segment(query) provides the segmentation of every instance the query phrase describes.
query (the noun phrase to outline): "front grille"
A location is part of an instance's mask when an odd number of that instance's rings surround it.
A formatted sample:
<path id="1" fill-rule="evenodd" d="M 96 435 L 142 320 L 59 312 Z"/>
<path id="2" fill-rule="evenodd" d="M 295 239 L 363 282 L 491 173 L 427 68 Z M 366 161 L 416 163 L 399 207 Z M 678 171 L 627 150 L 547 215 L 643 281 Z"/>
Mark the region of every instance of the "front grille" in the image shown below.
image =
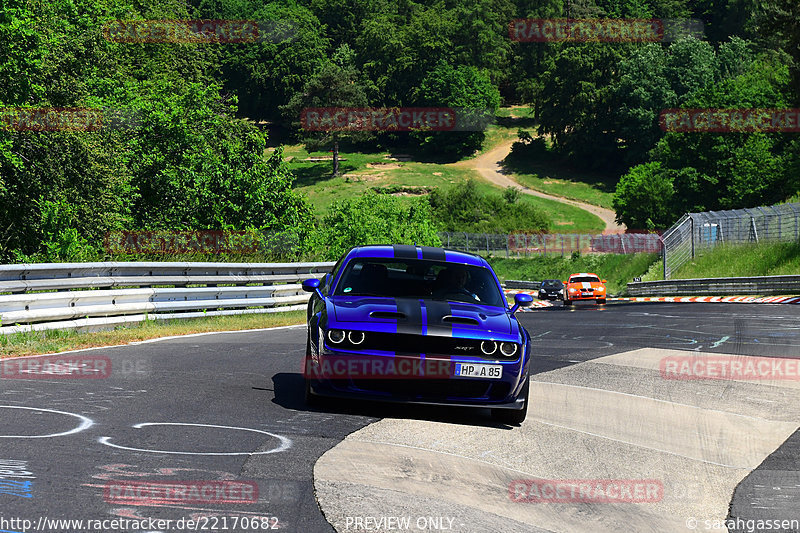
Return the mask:
<path id="1" fill-rule="evenodd" d="M 429 355 L 454 356 L 472 356 L 493 359 L 516 360 L 519 356 L 519 350 L 511 357 L 504 357 L 498 348 L 494 354 L 490 356 L 483 354 L 480 347 L 481 339 L 473 339 L 426 335 L 368 332 L 364 342 L 356 347 L 360 350 L 368 350 L 391 351 L 399 355 L 417 355 L 423 353 Z"/>

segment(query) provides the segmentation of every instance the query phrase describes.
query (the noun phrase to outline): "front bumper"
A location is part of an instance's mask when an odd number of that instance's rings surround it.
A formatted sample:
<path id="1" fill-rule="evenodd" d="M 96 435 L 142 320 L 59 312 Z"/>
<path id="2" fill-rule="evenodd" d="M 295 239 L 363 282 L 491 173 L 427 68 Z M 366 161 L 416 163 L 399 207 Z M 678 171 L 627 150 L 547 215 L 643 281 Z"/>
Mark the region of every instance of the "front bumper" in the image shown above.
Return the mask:
<path id="1" fill-rule="evenodd" d="M 335 367 L 336 360 L 351 359 L 354 355 L 338 352 L 320 354 L 317 361 L 313 362 L 314 371 L 306 374 L 312 393 L 321 396 L 368 399 L 375 401 L 430 405 L 521 409 L 524 403 L 519 397 L 523 389 L 523 380 L 528 378 L 527 367 L 523 368 L 524 356 L 510 361 L 482 360 L 453 356 L 431 356 L 423 357 L 418 354 L 398 354 L 394 356 L 362 354 L 355 356 L 359 360 L 375 360 L 392 361 L 398 369 L 405 363 L 416 363 L 433 364 L 434 368 L 446 369 L 428 377 L 421 377 L 413 374 L 401 375 L 327 374 L 322 369 Z M 454 376 L 455 363 L 502 365 L 502 378 L 494 379 Z"/>
<path id="2" fill-rule="evenodd" d="M 537 297 L 541 300 L 557 300 L 562 299 L 562 294 L 560 293 L 542 293 L 540 292 Z"/>
<path id="3" fill-rule="evenodd" d="M 376 394 L 369 391 L 344 389 L 335 388 L 324 382 L 309 380 L 312 393 L 319 396 L 347 399 L 358 399 L 389 403 L 398 403 L 416 405 L 481 408 L 520 410 L 526 406 L 523 398 L 515 398 L 509 401 L 500 403 L 461 399 L 430 399 L 415 397 L 398 396 L 382 394 Z"/>
<path id="4" fill-rule="evenodd" d="M 604 292 L 602 293 L 596 293 L 586 294 L 576 293 L 568 294 L 567 298 L 571 301 L 590 300 L 602 300 L 606 299 L 606 293 Z"/>

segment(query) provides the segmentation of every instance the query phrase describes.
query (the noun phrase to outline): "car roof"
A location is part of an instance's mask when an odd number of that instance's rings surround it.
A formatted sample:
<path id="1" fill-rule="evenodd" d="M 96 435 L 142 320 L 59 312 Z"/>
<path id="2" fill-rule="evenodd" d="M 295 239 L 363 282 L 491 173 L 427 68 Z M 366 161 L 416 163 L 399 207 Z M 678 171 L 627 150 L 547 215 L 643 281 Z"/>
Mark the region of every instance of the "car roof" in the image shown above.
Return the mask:
<path id="1" fill-rule="evenodd" d="M 488 262 L 483 258 L 477 255 L 466 252 L 443 248 L 409 245 L 368 245 L 354 248 L 347 254 L 347 258 L 386 258 L 409 259 L 424 259 L 491 268 Z"/>

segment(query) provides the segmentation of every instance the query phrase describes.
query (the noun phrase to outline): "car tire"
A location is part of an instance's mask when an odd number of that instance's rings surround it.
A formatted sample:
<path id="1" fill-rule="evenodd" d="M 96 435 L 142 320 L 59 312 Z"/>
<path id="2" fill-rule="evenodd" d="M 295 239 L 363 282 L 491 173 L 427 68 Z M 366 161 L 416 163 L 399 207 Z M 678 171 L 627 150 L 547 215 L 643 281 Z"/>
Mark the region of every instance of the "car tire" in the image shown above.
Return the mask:
<path id="1" fill-rule="evenodd" d="M 303 374 L 304 372 L 304 401 L 306 406 L 311 407 L 319 406 L 319 397 L 311 392 L 311 380 L 306 377 L 305 374 L 309 367 L 309 362 L 311 359 L 310 334 L 307 338 L 307 342 L 306 353 L 304 359 Z"/>
<path id="2" fill-rule="evenodd" d="M 606 299 L 599 299 L 598 302 L 601 305 L 605 305 L 606 303 Z"/>
<path id="3" fill-rule="evenodd" d="M 522 394 L 524 394 L 524 404 L 523 408 L 518 410 L 504 409 L 492 409 L 491 413 L 494 420 L 510 425 L 519 425 L 526 419 L 529 400 L 530 378 L 528 375 L 528 381 Z"/>
<path id="4" fill-rule="evenodd" d="M 572 305 L 572 301 L 568 299 L 564 299 L 564 306 L 568 306 Z"/>

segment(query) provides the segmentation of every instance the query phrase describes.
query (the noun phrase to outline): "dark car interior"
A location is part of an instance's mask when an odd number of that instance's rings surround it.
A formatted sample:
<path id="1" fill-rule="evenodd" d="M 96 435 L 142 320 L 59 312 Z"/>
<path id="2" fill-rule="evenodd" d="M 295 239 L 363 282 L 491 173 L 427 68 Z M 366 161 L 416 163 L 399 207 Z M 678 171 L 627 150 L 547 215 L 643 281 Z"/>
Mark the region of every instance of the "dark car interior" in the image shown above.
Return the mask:
<path id="1" fill-rule="evenodd" d="M 435 261 L 362 258 L 355 259 L 348 264 L 334 291 L 334 295 L 399 297 L 455 301 L 502 307 L 504 306 L 504 300 L 491 273 L 487 268 L 468 265 L 458 265 Z"/>

